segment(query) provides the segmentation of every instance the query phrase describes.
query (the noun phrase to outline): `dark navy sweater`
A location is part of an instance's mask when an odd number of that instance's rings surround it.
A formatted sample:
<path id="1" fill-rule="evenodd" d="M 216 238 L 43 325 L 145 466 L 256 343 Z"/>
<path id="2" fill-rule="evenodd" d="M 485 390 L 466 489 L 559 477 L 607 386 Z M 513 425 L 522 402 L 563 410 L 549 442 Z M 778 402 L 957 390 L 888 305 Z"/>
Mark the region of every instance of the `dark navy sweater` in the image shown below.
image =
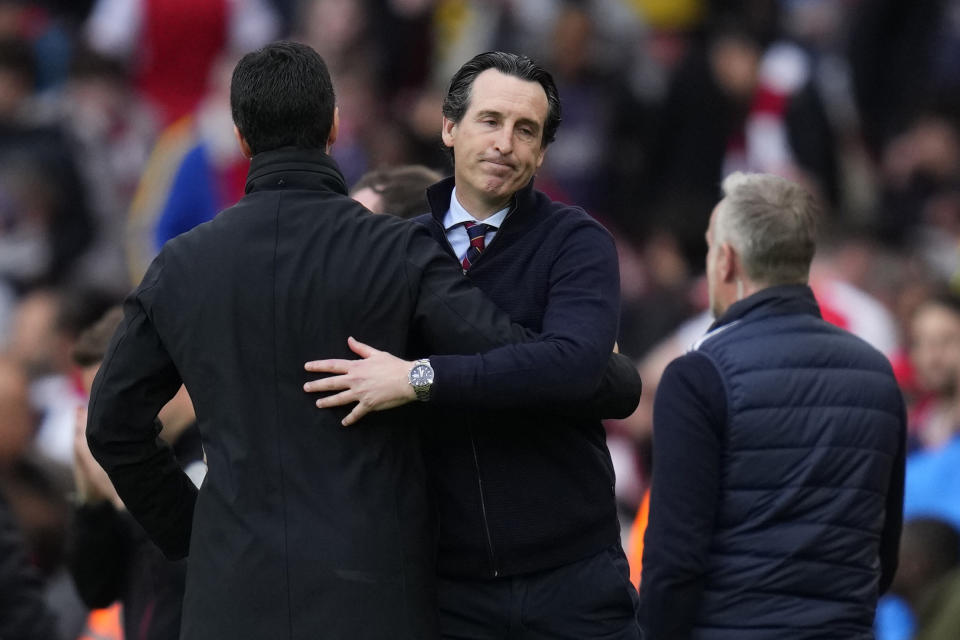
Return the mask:
<path id="1" fill-rule="evenodd" d="M 436 372 L 426 450 L 438 502 L 441 575 L 487 577 L 517 574 L 555 567 L 591 555 L 620 540 L 615 506 L 613 470 L 600 419 L 583 411 L 600 384 L 616 338 L 619 306 L 619 268 L 614 243 L 608 232 L 581 209 L 554 202 L 533 188 L 532 183 L 516 194 L 509 214 L 494 239 L 466 275 L 517 323 L 542 335 L 537 345 L 508 346 L 477 356 L 430 356 Z M 449 207 L 453 179 L 448 179 L 427 190 L 432 212 L 418 219 L 452 255 L 441 220 Z"/>

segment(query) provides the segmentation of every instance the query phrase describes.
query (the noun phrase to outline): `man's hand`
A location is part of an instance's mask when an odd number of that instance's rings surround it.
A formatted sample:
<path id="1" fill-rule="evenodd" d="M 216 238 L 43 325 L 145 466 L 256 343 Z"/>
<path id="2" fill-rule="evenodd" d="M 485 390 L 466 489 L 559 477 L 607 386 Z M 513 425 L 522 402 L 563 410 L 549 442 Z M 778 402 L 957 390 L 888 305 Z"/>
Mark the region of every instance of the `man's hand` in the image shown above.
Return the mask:
<path id="1" fill-rule="evenodd" d="M 340 406 L 353 402 L 358 403 L 342 422 L 343 426 L 350 426 L 371 411 L 378 411 L 401 406 L 417 398 L 408 378 L 413 363 L 396 357 L 386 352 L 377 350 L 350 337 L 348 341 L 349 348 L 362 358 L 358 360 L 332 359 L 306 362 L 305 369 L 310 372 L 336 374 L 329 377 L 308 382 L 304 386 L 305 392 L 340 392 L 316 401 L 317 408 Z"/>

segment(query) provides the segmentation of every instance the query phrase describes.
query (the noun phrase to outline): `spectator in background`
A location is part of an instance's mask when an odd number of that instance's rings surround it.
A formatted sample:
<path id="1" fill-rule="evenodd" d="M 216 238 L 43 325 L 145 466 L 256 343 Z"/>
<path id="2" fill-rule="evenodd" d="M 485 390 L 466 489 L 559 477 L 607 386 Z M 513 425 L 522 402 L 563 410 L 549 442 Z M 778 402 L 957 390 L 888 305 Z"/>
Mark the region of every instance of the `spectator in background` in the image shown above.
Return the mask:
<path id="1" fill-rule="evenodd" d="M 26 454 L 30 448 L 36 429 L 37 417 L 30 404 L 29 391 L 29 380 L 18 363 L 8 357 L 0 356 L 0 469 L 9 469 Z"/>
<path id="2" fill-rule="evenodd" d="M 84 406 L 78 411 L 74 443 L 74 470 L 77 504 L 70 530 L 69 566 L 72 577 L 85 604 L 92 608 L 104 608 L 116 601 L 122 602 L 122 620 L 126 638 L 148 640 L 165 640 L 178 637 L 186 573 L 186 560 L 168 561 L 126 510 L 105 473 L 91 456 L 85 437 L 87 412 Z M 192 406 L 186 392 L 182 390 L 159 415 L 163 427 L 159 436 L 171 446 L 180 465 L 199 487 L 203 477 L 203 454 Z M 123 311 L 118 306 L 80 335 L 73 349 L 73 360 L 82 369 L 84 389 L 88 393 L 105 354 L 110 339 L 122 321 Z"/>
<path id="3" fill-rule="evenodd" d="M 234 204 L 243 194 L 249 163 L 237 147 L 231 118 L 229 93 L 232 62 L 225 56 L 219 59 L 211 71 L 207 93 L 193 114 L 183 117 L 165 129 L 157 140 L 130 206 L 126 227 L 126 250 L 130 281 L 139 282 L 151 261 L 167 241 L 211 219 L 220 211 Z"/>
<path id="4" fill-rule="evenodd" d="M 279 22 L 275 9 L 265 0 L 205 0 L 201 3 L 190 0 L 97 0 L 86 26 L 86 35 L 90 46 L 103 54 L 131 62 L 135 83 L 157 111 L 161 123 L 168 125 L 193 112 L 205 95 L 209 76 L 221 54 L 255 49 L 278 36 Z"/>
<path id="5" fill-rule="evenodd" d="M 57 638 L 72 639 L 80 629 L 85 612 L 65 572 L 64 559 L 66 534 L 69 515 L 66 494 L 69 490 L 69 479 L 39 453 L 33 442 L 38 418 L 30 405 L 29 380 L 18 362 L 0 356 L 0 503 L 0 526 L 3 549 L 0 553 L 0 580 L 5 581 L 0 587 L 0 632 L 9 632 L 13 638 Z M 17 628 L 44 628 L 51 623 L 58 629 L 49 635 L 18 635 Z M 25 620 L 19 616 L 26 613 L 37 615 L 38 620 Z M 18 609 L 5 608 L 19 600 Z M 35 598 L 42 599 L 43 604 L 36 604 Z"/>
<path id="6" fill-rule="evenodd" d="M 65 282 L 72 279 L 71 270 L 89 246 L 93 233 L 93 224 L 87 206 L 85 189 L 77 170 L 72 148 L 61 128 L 33 122 L 33 90 L 36 79 L 36 65 L 28 43 L 20 39 L 0 38 L 0 279 L 7 281 L 21 293 L 31 287 Z"/>
<path id="7" fill-rule="evenodd" d="M 734 174 L 723 182 L 724 197 L 712 212 L 707 233 L 707 276 L 715 324 L 690 352 L 674 361 L 661 378 L 654 407 L 653 476 L 650 515 L 644 546 L 640 622 L 651 638 L 764 638 L 828 632 L 839 637 L 870 637 L 878 593 L 888 588 L 896 568 L 901 521 L 906 428 L 903 402 L 887 358 L 863 341 L 823 321 L 807 281 L 815 247 L 814 234 L 819 209 L 812 196 L 796 184 L 774 176 Z"/>
<path id="8" fill-rule="evenodd" d="M 960 241 L 960 129 L 960 96 L 950 102 L 943 102 L 925 110 L 907 124 L 884 148 L 880 166 L 881 191 L 877 212 L 877 232 L 882 241 L 919 253 L 940 279 L 957 278 L 960 271 L 957 246 Z"/>
<path id="9" fill-rule="evenodd" d="M 906 603 L 912 615 L 914 629 L 910 637 L 914 640 L 954 640 L 960 627 L 960 534 L 954 526 L 935 518 L 914 518 L 904 523 L 900 547 L 899 566 L 890 590 L 891 594 L 901 597 Z"/>
<path id="10" fill-rule="evenodd" d="M 0 636 L 6 640 L 54 640 L 58 639 L 54 615 L 47 607 L 42 596 L 41 582 L 34 567 L 30 566 L 20 532 L 6 501 L 0 491 Z"/>
<path id="11" fill-rule="evenodd" d="M 61 124 L 75 149 L 79 172 L 83 179 L 96 229 L 94 242 L 79 266 L 83 285 L 107 288 L 125 294 L 130 286 L 123 241 L 127 213 L 154 141 L 158 125 L 146 103 L 135 92 L 125 65 L 120 61 L 96 53 L 86 48 L 75 51 L 67 81 L 59 90 L 44 93 L 39 97 L 37 117 L 44 122 Z"/>
<path id="12" fill-rule="evenodd" d="M 711 26 L 706 44 L 692 51 L 674 74 L 668 95 L 660 108 L 651 153 L 650 172 L 639 184 L 638 196 L 652 208 L 652 223 L 674 232 L 690 265 L 699 265 L 702 252 L 702 230 L 707 224 L 706 213 L 715 199 L 716 185 L 724 175 L 736 170 L 769 172 L 803 181 L 832 205 L 838 197 L 832 132 L 811 77 L 810 61 L 800 48 L 780 42 L 772 43 L 735 16 L 724 16 Z"/>
<path id="13" fill-rule="evenodd" d="M 71 361 L 70 353 L 78 334 L 117 301 L 112 294 L 91 290 L 37 289 L 21 299 L 13 324 L 8 352 L 29 377 L 31 403 L 40 421 L 32 443 L 49 461 L 68 469 L 72 466 L 73 458 L 72 447 L 76 408 L 86 403 L 78 371 Z"/>
<path id="14" fill-rule="evenodd" d="M 429 210 L 426 194 L 426 188 L 442 179 L 439 173 L 422 166 L 412 165 L 371 171 L 364 175 L 353 187 L 351 196 L 374 213 L 385 213 L 405 219 L 409 219 L 422 214 Z"/>
<path id="15" fill-rule="evenodd" d="M 910 334 L 911 341 L 910 356 L 916 383 L 920 396 L 911 411 L 910 430 L 916 446 L 926 449 L 936 449 L 951 440 L 960 426 L 960 314 L 960 297 L 951 293 L 944 293 L 927 299 L 917 308 L 911 321 Z"/>

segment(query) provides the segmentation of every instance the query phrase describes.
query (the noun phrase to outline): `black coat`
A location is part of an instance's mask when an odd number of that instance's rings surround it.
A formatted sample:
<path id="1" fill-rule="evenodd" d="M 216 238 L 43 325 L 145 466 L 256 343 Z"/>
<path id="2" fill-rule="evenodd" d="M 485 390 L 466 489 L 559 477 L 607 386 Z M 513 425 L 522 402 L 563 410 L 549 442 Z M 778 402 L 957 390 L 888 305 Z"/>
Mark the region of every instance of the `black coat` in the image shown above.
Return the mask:
<path id="1" fill-rule="evenodd" d="M 113 339 L 92 391 L 88 436 L 92 452 L 108 473 L 130 511 L 169 557 L 189 556 L 181 638 L 428 639 L 436 636 L 434 591 L 435 545 L 417 432 L 409 423 L 415 408 L 374 414 L 348 430 L 339 424 L 346 410 L 317 410 L 301 386 L 313 376 L 302 369 L 306 359 L 354 357 L 345 346 L 348 335 L 407 358 L 412 336 L 441 353 L 475 353 L 523 337 L 520 331 L 462 277 L 461 272 L 420 224 L 370 214 L 349 198 L 336 164 L 322 152 L 281 150 L 257 155 L 252 161 L 245 198 L 210 222 L 168 242 L 125 305 L 125 319 Z M 193 400 L 210 469 L 199 493 L 156 437 L 155 416 L 183 380 Z"/>

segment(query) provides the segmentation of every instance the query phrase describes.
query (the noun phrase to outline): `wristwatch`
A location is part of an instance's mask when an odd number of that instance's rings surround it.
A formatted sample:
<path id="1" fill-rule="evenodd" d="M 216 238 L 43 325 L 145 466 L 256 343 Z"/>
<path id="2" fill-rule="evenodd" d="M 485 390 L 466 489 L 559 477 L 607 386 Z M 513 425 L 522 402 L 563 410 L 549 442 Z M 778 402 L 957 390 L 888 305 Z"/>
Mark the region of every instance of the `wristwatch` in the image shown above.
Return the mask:
<path id="1" fill-rule="evenodd" d="M 414 391 L 418 400 L 424 402 L 429 400 L 432 386 L 434 379 L 434 371 L 430 363 L 429 359 L 421 359 L 414 362 L 412 368 L 409 373 L 408 380 Z"/>

